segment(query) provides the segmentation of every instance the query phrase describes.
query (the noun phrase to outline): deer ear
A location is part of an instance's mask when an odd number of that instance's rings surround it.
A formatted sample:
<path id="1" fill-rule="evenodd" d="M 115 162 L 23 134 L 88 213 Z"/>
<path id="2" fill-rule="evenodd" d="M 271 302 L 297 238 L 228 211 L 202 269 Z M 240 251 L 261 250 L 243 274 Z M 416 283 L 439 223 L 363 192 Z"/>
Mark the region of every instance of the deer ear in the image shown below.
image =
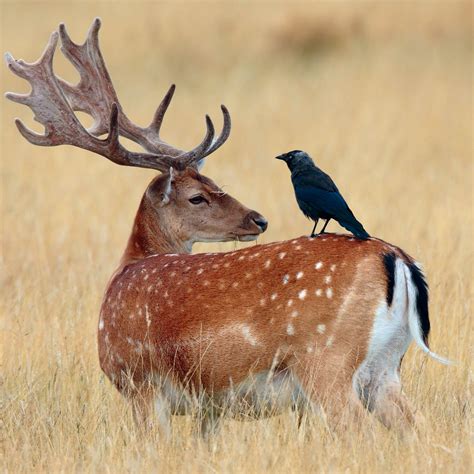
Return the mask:
<path id="1" fill-rule="evenodd" d="M 167 205 L 170 201 L 170 197 L 175 176 L 174 175 L 174 171 L 172 167 L 169 168 L 169 174 L 166 179 L 160 183 L 159 187 L 148 187 L 147 194 L 154 206 L 161 207 Z"/>

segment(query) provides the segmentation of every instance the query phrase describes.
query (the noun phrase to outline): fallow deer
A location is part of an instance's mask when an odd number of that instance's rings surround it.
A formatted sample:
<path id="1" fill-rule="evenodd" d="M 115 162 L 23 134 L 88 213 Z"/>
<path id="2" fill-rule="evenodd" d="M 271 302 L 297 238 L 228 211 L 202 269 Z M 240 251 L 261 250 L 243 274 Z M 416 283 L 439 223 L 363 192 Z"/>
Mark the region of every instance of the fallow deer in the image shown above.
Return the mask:
<path id="1" fill-rule="evenodd" d="M 155 404 L 161 426 L 167 431 L 171 414 L 186 414 L 196 408 L 195 400 L 212 408 L 202 417 L 204 430 L 214 427 L 219 415 L 259 417 L 276 414 L 290 407 L 301 413 L 308 407 L 321 407 L 330 423 L 338 424 L 345 407 L 350 411 L 365 407 L 389 427 L 394 424 L 413 425 L 417 418 L 401 389 L 399 374 L 401 361 L 412 339 L 427 355 L 446 362 L 428 349 L 428 290 L 423 273 L 417 263 L 401 249 L 375 238 L 362 241 L 347 235 L 328 234 L 318 238 L 303 237 L 224 253 L 191 254 L 193 242 L 244 241 L 255 240 L 268 226 L 263 216 L 246 208 L 197 170 L 204 157 L 218 149 L 229 136 L 231 125 L 228 110 L 222 105 L 224 127 L 215 141 L 212 120 L 206 116 L 207 132 L 201 144 L 186 153 L 162 141 L 159 135 L 161 123 L 174 91 L 172 86 L 157 109 L 150 126 L 142 128 L 133 124 L 122 110 L 98 45 L 99 19 L 95 20 L 83 45 L 72 43 L 63 24 L 52 36 L 41 58 L 32 65 L 5 55 L 10 69 L 33 86 L 30 95 L 6 94 L 9 99 L 32 108 L 36 119 L 45 126 L 45 135 L 36 134 L 16 120 L 20 133 L 31 143 L 43 146 L 67 144 L 95 152 L 118 164 L 156 169 L 163 173 L 151 181 L 142 198 L 125 252 L 105 291 L 98 327 L 99 359 L 103 371 L 120 392 L 132 399 L 137 415 L 143 415 Z M 80 82 L 74 86 L 54 75 L 52 63 L 59 35 L 62 42 L 62 51 L 80 73 Z M 119 143 L 119 135 L 135 141 L 147 151 L 140 153 L 128 151 Z M 95 119 L 94 125 L 87 131 L 73 112 L 84 111 Z M 98 138 L 108 131 L 106 139 Z"/>

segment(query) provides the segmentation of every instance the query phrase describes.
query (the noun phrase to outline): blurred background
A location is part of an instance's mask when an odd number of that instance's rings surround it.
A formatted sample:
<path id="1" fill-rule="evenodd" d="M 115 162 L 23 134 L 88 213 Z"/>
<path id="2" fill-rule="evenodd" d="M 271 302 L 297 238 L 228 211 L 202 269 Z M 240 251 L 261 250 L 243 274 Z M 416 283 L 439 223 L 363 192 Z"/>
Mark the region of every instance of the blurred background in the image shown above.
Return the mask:
<path id="1" fill-rule="evenodd" d="M 101 17 L 100 46 L 125 113 L 138 124 L 146 125 L 171 82 L 178 88 L 163 125 L 162 138 L 182 149 L 192 148 L 202 139 L 206 112 L 220 128 L 220 103 L 228 106 L 234 123 L 229 141 L 207 161 L 203 172 L 236 198 L 266 216 L 270 225 L 258 244 L 310 233 L 311 225 L 297 209 L 287 167 L 273 157 L 295 148 L 306 150 L 323 170 L 329 173 L 368 232 L 401 247 L 424 264 L 431 288 L 432 347 L 439 353 L 462 362 L 449 372 L 411 351 L 405 364 L 407 388 L 416 404 L 426 406 L 451 453 L 433 447 L 423 455 L 436 458 L 439 466 L 465 466 L 463 444 L 472 307 L 473 225 L 473 186 L 472 3 L 466 2 L 351 2 L 320 3 L 134 2 L 3 2 L 1 6 L 1 49 L 29 62 L 38 59 L 52 31 L 64 21 L 73 40 L 82 43 L 95 16 Z M 102 292 L 125 247 L 139 201 L 154 172 L 117 166 L 100 157 L 72 147 L 40 148 L 25 142 L 12 122 L 17 116 L 39 131 L 28 108 L 2 99 L 1 112 L 2 200 L 2 311 L 5 316 L 3 394 L 10 408 L 8 451 L 14 464 L 17 446 L 24 446 L 23 468 L 60 466 L 63 446 L 71 446 L 71 459 L 93 466 L 96 458 L 76 449 L 75 442 L 94 439 L 89 427 L 75 439 L 71 423 L 88 417 L 80 412 L 84 397 L 99 410 L 105 397 L 114 397 L 108 384 L 101 393 L 90 392 L 102 378 L 97 363 L 95 332 Z M 2 91 L 27 92 L 30 86 L 2 66 Z M 57 50 L 54 70 L 73 83 L 79 77 Z M 415 455 L 403 460 L 392 453 L 385 467 L 423 469 Z M 44 443 L 44 418 L 61 423 L 63 436 Z M 225 250 L 253 244 L 199 244 L 194 250 Z M 66 415 L 61 400 L 70 394 L 77 398 Z M 431 394 L 439 388 L 441 394 L 434 404 Z M 249 462 L 260 462 L 259 450 Z M 333 221 L 328 230 L 342 231 Z M 90 118 L 80 115 L 84 124 L 90 124 Z"/>

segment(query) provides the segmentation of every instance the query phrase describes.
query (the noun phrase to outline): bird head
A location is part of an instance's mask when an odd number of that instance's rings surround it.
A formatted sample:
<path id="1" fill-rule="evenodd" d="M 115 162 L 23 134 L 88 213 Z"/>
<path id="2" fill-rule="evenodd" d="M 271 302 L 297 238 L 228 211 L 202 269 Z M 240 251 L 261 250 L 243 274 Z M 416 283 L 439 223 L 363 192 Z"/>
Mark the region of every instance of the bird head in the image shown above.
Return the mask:
<path id="1" fill-rule="evenodd" d="M 303 151 L 299 150 L 295 150 L 282 154 L 275 158 L 285 162 L 290 170 L 290 171 L 300 164 L 309 164 L 314 165 L 313 161 L 307 153 Z"/>

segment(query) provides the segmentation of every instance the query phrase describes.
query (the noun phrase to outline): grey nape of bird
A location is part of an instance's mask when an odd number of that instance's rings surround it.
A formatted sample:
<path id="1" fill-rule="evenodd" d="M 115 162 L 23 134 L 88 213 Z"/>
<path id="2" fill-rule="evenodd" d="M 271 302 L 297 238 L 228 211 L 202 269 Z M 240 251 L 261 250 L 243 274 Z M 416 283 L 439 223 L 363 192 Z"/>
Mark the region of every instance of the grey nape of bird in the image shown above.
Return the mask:
<path id="1" fill-rule="evenodd" d="M 319 218 L 326 220 L 320 233 L 324 233 L 329 222 L 332 218 L 353 234 L 360 239 L 368 239 L 370 236 L 359 221 L 355 217 L 330 176 L 317 167 L 309 155 L 303 151 L 295 150 L 275 157 L 279 159 L 285 161 L 291 172 L 291 179 L 293 184 L 297 202 L 301 210 L 308 218 L 313 219 L 315 223 L 310 237 L 316 236 L 315 231 Z"/>

